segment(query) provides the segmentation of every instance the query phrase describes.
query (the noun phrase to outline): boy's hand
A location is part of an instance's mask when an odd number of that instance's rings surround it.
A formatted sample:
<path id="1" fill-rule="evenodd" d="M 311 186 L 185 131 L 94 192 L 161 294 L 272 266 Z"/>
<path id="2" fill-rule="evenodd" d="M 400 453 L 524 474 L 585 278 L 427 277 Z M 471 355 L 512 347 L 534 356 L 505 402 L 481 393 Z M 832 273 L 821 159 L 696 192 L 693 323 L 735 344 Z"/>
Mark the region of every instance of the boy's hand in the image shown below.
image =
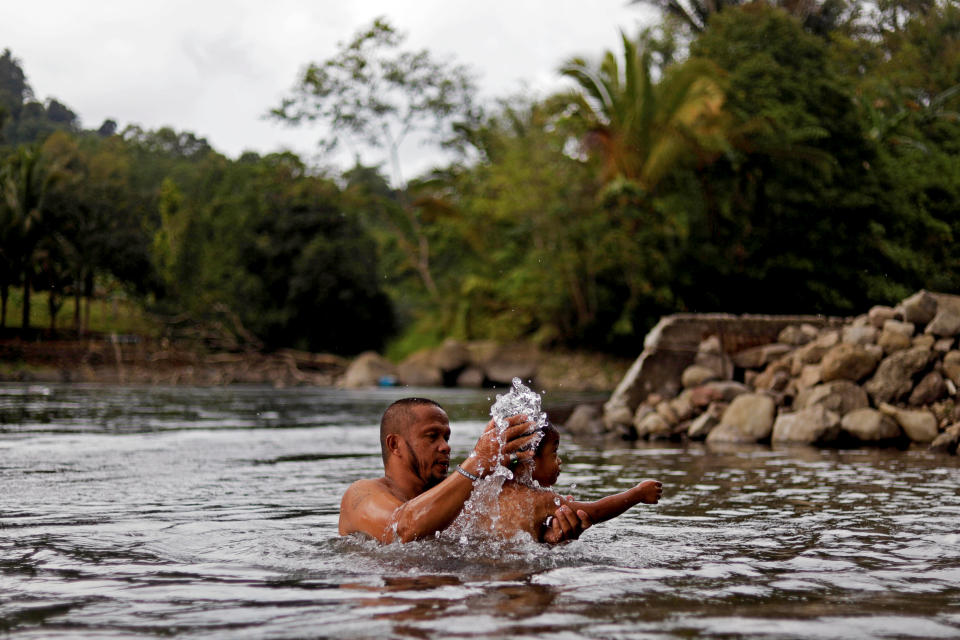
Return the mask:
<path id="1" fill-rule="evenodd" d="M 579 509 L 575 514 L 569 506 L 563 505 L 555 511 L 549 528 L 543 537 L 545 542 L 552 544 L 578 539 L 582 532 L 591 526 L 592 522 L 585 511 Z"/>
<path id="2" fill-rule="evenodd" d="M 647 504 L 657 504 L 662 495 L 662 486 L 661 482 L 654 480 L 646 480 L 636 485 L 640 492 L 641 502 Z"/>

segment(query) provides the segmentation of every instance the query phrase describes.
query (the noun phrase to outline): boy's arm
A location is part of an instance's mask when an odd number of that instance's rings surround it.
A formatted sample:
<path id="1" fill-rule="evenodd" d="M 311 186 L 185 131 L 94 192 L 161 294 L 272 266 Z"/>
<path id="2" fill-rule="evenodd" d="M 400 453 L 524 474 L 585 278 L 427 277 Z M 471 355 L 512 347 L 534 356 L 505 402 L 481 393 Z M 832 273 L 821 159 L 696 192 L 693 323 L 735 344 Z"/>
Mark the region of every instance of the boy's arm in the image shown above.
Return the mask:
<path id="1" fill-rule="evenodd" d="M 571 500 L 563 500 L 573 510 L 582 510 L 588 515 L 593 524 L 608 520 L 620 515 L 631 507 L 639 503 L 656 504 L 662 495 L 662 484 L 655 480 L 645 480 L 629 490 L 602 498 L 593 502 L 579 502 Z"/>

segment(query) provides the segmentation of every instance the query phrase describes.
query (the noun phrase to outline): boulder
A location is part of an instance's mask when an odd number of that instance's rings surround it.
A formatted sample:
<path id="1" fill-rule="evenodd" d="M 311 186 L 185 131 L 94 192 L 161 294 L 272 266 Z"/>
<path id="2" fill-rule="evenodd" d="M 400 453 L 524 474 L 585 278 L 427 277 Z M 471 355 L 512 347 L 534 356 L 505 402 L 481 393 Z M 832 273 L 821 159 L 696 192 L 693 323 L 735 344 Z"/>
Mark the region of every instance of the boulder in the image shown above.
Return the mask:
<path id="1" fill-rule="evenodd" d="M 923 325 L 931 321 L 937 312 L 938 308 L 938 303 L 936 298 L 929 292 L 925 290 L 920 290 L 915 294 L 905 299 L 898 305 L 897 310 L 901 312 L 905 321 L 911 323 Z"/>
<path id="2" fill-rule="evenodd" d="M 576 436 L 594 436 L 603 434 L 606 430 L 602 418 L 602 408 L 596 405 L 582 404 L 576 406 L 563 426 L 566 431 Z"/>
<path id="3" fill-rule="evenodd" d="M 821 365 L 817 364 L 812 365 L 804 365 L 800 375 L 796 380 L 796 386 L 798 391 L 810 388 L 822 382 L 822 374 Z"/>
<path id="4" fill-rule="evenodd" d="M 900 437 L 902 433 L 900 426 L 890 417 L 873 408 L 862 408 L 853 411 L 842 417 L 841 424 L 841 429 L 861 441 L 870 442 L 890 440 Z"/>
<path id="5" fill-rule="evenodd" d="M 692 421 L 687 430 L 688 438 L 700 440 L 706 438 L 713 428 L 717 426 L 720 422 L 721 417 L 727 406 L 725 403 L 712 403 L 703 413 Z"/>
<path id="6" fill-rule="evenodd" d="M 836 380 L 801 391 L 794 402 L 794 409 L 802 410 L 815 406 L 823 406 L 842 417 L 854 410 L 869 407 L 869 400 L 865 391 L 858 385 L 846 380 Z"/>
<path id="7" fill-rule="evenodd" d="M 889 354 L 907 349 L 912 346 L 912 341 L 910 337 L 898 332 L 884 329 L 879 336 L 877 343 L 883 350 L 887 354 Z"/>
<path id="8" fill-rule="evenodd" d="M 785 357 L 770 363 L 765 370 L 755 377 L 752 382 L 753 387 L 758 390 L 781 391 L 785 388 L 789 381 L 792 373 L 792 356 L 785 356 Z"/>
<path id="9" fill-rule="evenodd" d="M 914 389 L 909 397 L 908 403 L 914 406 L 929 405 L 939 400 L 945 396 L 947 391 L 945 382 L 943 377 L 939 372 L 933 371 L 926 375 Z"/>
<path id="10" fill-rule="evenodd" d="M 956 309 L 949 307 L 941 308 L 927 326 L 925 332 L 940 337 L 953 337 L 960 334 L 960 312 Z"/>
<path id="11" fill-rule="evenodd" d="M 816 405 L 791 413 L 782 414 L 777 417 L 773 427 L 771 439 L 772 443 L 786 443 L 809 444 L 828 443 L 836 440 L 840 432 L 840 417 L 822 405 Z"/>
<path id="12" fill-rule="evenodd" d="M 396 367 L 396 376 L 399 384 L 406 386 L 427 387 L 437 387 L 443 385 L 443 374 L 440 368 L 434 364 L 434 354 L 429 350 L 423 350 L 410 355 Z"/>
<path id="13" fill-rule="evenodd" d="M 798 349 L 794 352 L 794 368 L 798 373 L 803 364 L 814 364 L 819 363 L 824 355 L 832 348 L 840 343 L 840 335 L 839 331 L 831 330 L 820 335 L 817 339 Z"/>
<path id="14" fill-rule="evenodd" d="M 713 371 L 717 379 L 727 380 L 731 379 L 733 374 L 733 363 L 729 356 L 724 352 L 720 341 L 717 336 L 713 335 L 706 338 L 699 344 L 694 364 L 704 367 Z"/>
<path id="15" fill-rule="evenodd" d="M 681 420 L 679 416 L 668 401 L 660 401 L 655 407 L 655 411 L 672 427 L 676 426 Z"/>
<path id="16" fill-rule="evenodd" d="M 725 410 L 720 421 L 722 426 L 734 428 L 739 434 L 733 440 L 727 439 L 718 440 L 727 431 L 721 432 L 721 436 L 714 436 L 718 431 L 719 427 L 714 429 L 708 437 L 708 441 L 745 442 L 758 442 L 766 439 L 770 436 L 776 409 L 774 400 L 769 395 L 758 393 L 746 393 L 736 397 Z"/>
<path id="17" fill-rule="evenodd" d="M 462 370 L 471 364 L 471 354 L 466 344 L 458 340 L 451 338 L 447 338 L 434 352 L 434 364 L 445 373 Z"/>
<path id="18" fill-rule="evenodd" d="M 949 351 L 944 357 L 942 364 L 942 369 L 945 376 L 959 388 L 960 388 L 960 351 Z"/>
<path id="19" fill-rule="evenodd" d="M 912 441 L 920 443 L 930 443 L 938 436 L 937 418 L 929 411 L 924 409 L 912 410 L 901 409 L 883 402 L 879 407 L 880 411 L 894 419 Z"/>
<path id="20" fill-rule="evenodd" d="M 716 379 L 719 377 L 715 370 L 704 366 L 695 364 L 688 367 L 684 370 L 681 379 L 681 383 L 684 389 L 687 389 L 701 385 L 708 381 Z"/>
<path id="21" fill-rule="evenodd" d="M 526 383 L 536 377 L 538 366 L 539 354 L 536 349 L 525 345 L 501 345 L 485 360 L 481 366 L 487 381 L 496 385 L 509 386 L 514 377 L 518 377 Z"/>
<path id="22" fill-rule="evenodd" d="M 359 354 L 350 364 L 340 382 L 340 386 L 344 388 L 358 388 L 379 386 L 387 383 L 391 384 L 396 382 L 397 374 L 397 369 L 394 364 L 375 352 L 370 351 Z"/>
<path id="23" fill-rule="evenodd" d="M 736 353 L 732 358 L 734 364 L 738 367 L 745 369 L 759 369 L 793 351 L 793 347 L 786 344 L 774 343 L 750 348 Z"/>
<path id="24" fill-rule="evenodd" d="M 896 401 L 910 392 L 913 387 L 913 377 L 922 371 L 928 364 L 932 355 L 930 351 L 920 348 L 914 348 L 893 353 L 880 362 L 873 376 L 864 386 L 876 404 Z"/>
<path id="25" fill-rule="evenodd" d="M 956 454 L 960 440 L 960 422 L 950 426 L 942 433 L 937 436 L 930 444 L 929 450 L 934 452 Z"/>
<path id="26" fill-rule="evenodd" d="M 692 391 L 688 389 L 682 392 L 675 398 L 669 401 L 668 404 L 673 413 L 677 416 L 678 421 L 685 421 L 690 419 L 697 413 L 692 401 Z"/>
<path id="27" fill-rule="evenodd" d="M 842 331 L 842 343 L 861 345 L 875 344 L 877 340 L 879 333 L 878 329 L 872 325 L 852 326 L 844 327 Z"/>
<path id="28" fill-rule="evenodd" d="M 916 330 L 915 324 L 909 322 L 893 320 L 889 320 L 884 323 L 883 330 L 885 332 L 899 333 L 911 339 Z"/>
<path id="29" fill-rule="evenodd" d="M 911 342 L 911 346 L 915 348 L 921 348 L 931 350 L 936 342 L 936 338 L 929 334 L 919 334 L 921 335 L 914 336 Z"/>
<path id="30" fill-rule="evenodd" d="M 932 348 L 935 351 L 942 353 L 947 353 L 953 349 L 954 342 L 954 338 L 942 338 L 937 340 L 934 344 Z"/>
<path id="31" fill-rule="evenodd" d="M 651 439 L 666 438 L 670 436 L 672 432 L 672 425 L 668 422 L 657 411 L 651 411 L 644 415 L 634 423 L 637 435 L 640 439 L 646 437 Z"/>
<path id="32" fill-rule="evenodd" d="M 694 407 L 705 407 L 713 402 L 730 402 L 735 398 L 750 391 L 744 384 L 732 381 L 712 381 L 691 390 L 690 401 Z"/>
<path id="33" fill-rule="evenodd" d="M 484 375 L 483 370 L 475 366 L 468 366 L 456 377 L 456 386 L 463 388 L 479 388 L 483 387 L 484 381 Z"/>
<path id="34" fill-rule="evenodd" d="M 790 325 L 781 330 L 777 338 L 778 343 L 784 344 L 796 347 L 809 343 L 817 337 L 819 332 L 816 327 L 808 324 Z"/>
<path id="35" fill-rule="evenodd" d="M 879 329 L 881 329 L 886 321 L 896 319 L 899 313 L 892 307 L 879 305 L 871 308 L 867 315 L 872 325 Z"/>
<path id="36" fill-rule="evenodd" d="M 841 343 L 828 351 L 823 357 L 821 364 L 821 377 L 824 382 L 841 379 L 845 380 L 858 381 L 866 377 L 874 371 L 880 359 L 875 353 L 871 353 L 859 344 Z"/>

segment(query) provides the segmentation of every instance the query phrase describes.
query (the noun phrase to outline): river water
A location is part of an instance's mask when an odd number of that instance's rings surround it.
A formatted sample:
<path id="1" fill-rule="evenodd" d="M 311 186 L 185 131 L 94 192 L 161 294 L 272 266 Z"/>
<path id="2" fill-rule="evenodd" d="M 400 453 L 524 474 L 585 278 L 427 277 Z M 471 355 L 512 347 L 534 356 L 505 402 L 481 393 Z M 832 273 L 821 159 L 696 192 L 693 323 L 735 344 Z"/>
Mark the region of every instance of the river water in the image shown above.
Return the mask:
<path id="1" fill-rule="evenodd" d="M 960 472 L 957 459 L 913 451 L 734 448 L 710 451 L 701 446 L 647 445 L 606 447 L 562 439 L 563 471 L 557 489 L 589 500 L 622 489 L 648 476 L 664 481 L 664 498 L 658 506 L 636 506 L 621 517 L 589 529 L 580 541 L 554 548 L 529 543 L 513 546 L 442 539 L 385 548 L 336 535 L 339 498 L 352 480 L 381 475 L 376 422 L 383 407 L 410 390 L 345 391 L 308 389 L 42 386 L 0 385 L 0 637 L 361 638 L 960 638 Z M 451 413 L 454 459 L 465 457 L 486 420 L 490 391 L 424 390 Z M 544 406 L 571 397 L 546 395 Z"/>

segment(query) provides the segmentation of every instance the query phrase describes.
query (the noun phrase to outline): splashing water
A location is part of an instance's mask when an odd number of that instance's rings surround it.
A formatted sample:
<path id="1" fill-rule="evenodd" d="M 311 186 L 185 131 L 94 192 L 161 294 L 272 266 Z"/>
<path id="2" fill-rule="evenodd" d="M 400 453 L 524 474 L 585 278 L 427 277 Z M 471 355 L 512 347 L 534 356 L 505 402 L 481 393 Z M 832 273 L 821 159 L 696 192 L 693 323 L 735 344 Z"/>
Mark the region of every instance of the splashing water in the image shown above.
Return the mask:
<path id="1" fill-rule="evenodd" d="M 505 481 L 516 479 L 520 483 L 539 485 L 531 478 L 533 464 L 519 465 L 516 473 L 499 462 L 500 454 L 492 474 L 474 482 L 473 490 L 463 509 L 451 528 L 452 535 L 463 545 L 476 536 L 484 537 L 485 529 L 495 530 L 500 516 L 499 499 Z M 527 447 L 535 449 L 543 435 L 541 430 L 547 425 L 547 414 L 541 409 L 541 397 L 523 384 L 520 378 L 514 377 L 509 392 L 497 395 L 490 411 L 498 432 L 500 452 L 504 444 L 504 433 L 508 426 L 508 418 L 518 415 L 526 415 L 536 431 Z"/>

